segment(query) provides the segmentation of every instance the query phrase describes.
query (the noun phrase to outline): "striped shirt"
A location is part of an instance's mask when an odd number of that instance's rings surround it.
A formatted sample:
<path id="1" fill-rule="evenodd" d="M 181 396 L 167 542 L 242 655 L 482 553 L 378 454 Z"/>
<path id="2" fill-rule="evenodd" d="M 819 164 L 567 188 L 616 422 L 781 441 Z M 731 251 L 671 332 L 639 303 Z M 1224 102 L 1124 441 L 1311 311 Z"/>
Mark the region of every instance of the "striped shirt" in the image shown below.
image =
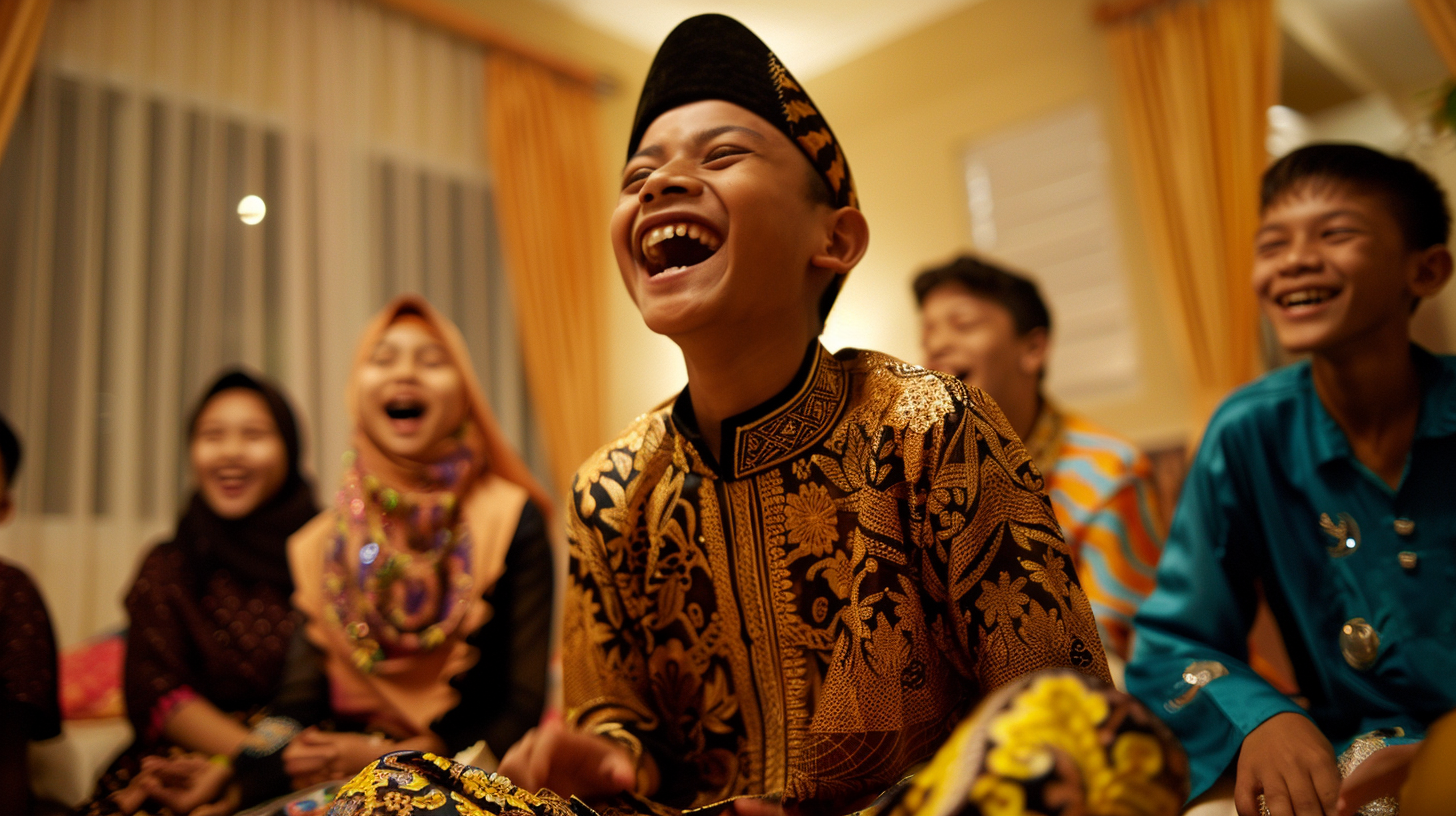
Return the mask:
<path id="1" fill-rule="evenodd" d="M 1154 590 L 1156 569 L 1163 545 L 1163 525 L 1149 459 L 1128 441 L 1073 414 L 1065 413 L 1047 400 L 1025 445 L 1046 481 L 1045 487 L 1075 562 L 1078 575 L 1091 605 L 1107 650 L 1127 658 L 1132 619 L 1139 605 Z"/>

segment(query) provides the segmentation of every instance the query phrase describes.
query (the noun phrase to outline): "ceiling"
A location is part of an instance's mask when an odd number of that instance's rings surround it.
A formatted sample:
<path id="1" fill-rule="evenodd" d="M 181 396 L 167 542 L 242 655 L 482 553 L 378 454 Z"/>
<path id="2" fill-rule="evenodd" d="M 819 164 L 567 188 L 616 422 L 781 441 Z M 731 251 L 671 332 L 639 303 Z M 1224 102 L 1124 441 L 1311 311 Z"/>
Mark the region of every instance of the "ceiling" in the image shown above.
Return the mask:
<path id="1" fill-rule="evenodd" d="M 1281 102 L 1309 115 L 1374 92 L 1403 103 L 1423 98 L 1450 75 L 1410 6 L 1408 0 L 1281 0 L 1280 7 L 1284 31 Z"/>
<path id="2" fill-rule="evenodd" d="M 802 80 L 821 74 L 980 0 L 547 0 L 593 26 L 653 53 L 675 25 L 687 17 L 711 11 L 730 15 L 744 22 L 764 39 Z M 1282 103 L 1310 115 L 1375 92 L 1399 102 L 1426 95 L 1449 75 L 1407 0 L 1277 0 L 1284 30 Z M 1085 15 L 1090 0 L 1066 0 L 1067 14 Z"/>
<path id="3" fill-rule="evenodd" d="M 979 0 L 716 0 L 545 0 L 566 9 L 579 19 L 654 53 L 667 34 L 682 20 L 701 13 L 716 12 L 734 17 L 753 29 L 802 80 L 832 69 Z"/>

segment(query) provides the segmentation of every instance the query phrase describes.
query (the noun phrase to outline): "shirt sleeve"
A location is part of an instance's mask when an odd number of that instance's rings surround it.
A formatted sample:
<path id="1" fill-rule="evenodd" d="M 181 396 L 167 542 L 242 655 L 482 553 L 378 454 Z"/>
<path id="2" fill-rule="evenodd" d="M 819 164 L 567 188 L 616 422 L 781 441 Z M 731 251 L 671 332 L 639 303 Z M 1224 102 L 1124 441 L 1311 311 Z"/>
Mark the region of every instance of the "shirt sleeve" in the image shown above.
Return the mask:
<path id="1" fill-rule="evenodd" d="M 1081 588 L 1070 555 L 1030 457 L 994 403 L 974 390 L 959 410 L 931 429 L 925 443 L 925 476 L 917 491 L 925 497 L 915 537 L 931 562 L 926 573 L 931 606 L 947 609 L 951 624 L 947 650 L 964 675 L 974 680 L 983 695 L 1030 672 L 1053 667 L 1073 668 L 1110 684 L 1111 680 L 1088 600 Z"/>
<path id="2" fill-rule="evenodd" d="M 1125 658 L 1128 654 L 1133 616 L 1155 586 L 1155 576 L 1164 543 L 1155 489 L 1150 478 L 1150 464 L 1140 456 L 1115 491 L 1091 511 L 1068 537 L 1069 548 L 1077 554 L 1079 576 L 1109 650 Z"/>
<path id="3" fill-rule="evenodd" d="M 193 650 L 176 602 L 177 594 L 193 589 L 194 583 L 182 567 L 180 555 L 171 544 L 162 544 L 152 550 L 144 561 L 125 601 L 129 622 L 124 669 L 124 686 L 127 713 L 138 737 L 150 742 L 160 737 L 160 728 L 154 728 L 154 713 L 181 689 L 196 689 L 198 685 Z"/>
<path id="4" fill-rule="evenodd" d="M 614 515 L 599 508 L 599 499 L 619 506 L 625 498 L 620 485 L 609 474 L 596 482 L 576 477 L 568 519 L 569 561 L 563 624 L 563 653 L 570 656 L 563 669 L 568 717 L 585 730 L 616 741 L 640 762 L 647 753 L 658 767 L 662 784 L 652 796 L 658 802 L 686 805 L 698 787 L 698 775 L 681 745 L 675 746 L 658 734 L 659 717 L 655 716 L 644 639 L 637 610 L 630 609 L 618 585 L 616 570 L 628 558 Z"/>
<path id="5" fill-rule="evenodd" d="M 0 706 L 7 715 L 20 717 L 20 729 L 30 741 L 47 739 L 61 733 L 57 690 L 57 661 L 55 641 L 49 617 L 41 594 L 27 575 L 19 569 L 0 563 Z"/>
<path id="6" fill-rule="evenodd" d="M 506 555 L 504 573 L 486 599 L 495 610 L 490 620 L 467 638 L 467 642 L 478 649 L 481 657 L 472 668 L 451 681 L 460 694 L 460 703 L 434 723 L 431 728 L 444 742 L 452 755 L 483 739 L 498 758 L 538 722 L 544 709 L 554 591 L 554 570 L 546 520 L 537 505 L 527 502 Z"/>
<path id="7" fill-rule="evenodd" d="M 1126 676 L 1128 690 L 1166 721 L 1186 747 L 1191 761 L 1193 797 L 1207 789 L 1225 771 L 1247 734 L 1275 714 L 1303 710 L 1254 672 L 1248 664 L 1247 639 L 1257 604 L 1255 552 L 1265 544 L 1260 529 L 1245 520 L 1253 516 L 1235 464 L 1242 459 L 1232 432 L 1216 416 L 1208 429 L 1186 481 L 1157 573 L 1157 587 L 1135 617 L 1136 643 Z M 1252 449 L 1247 456 L 1263 455 Z"/>

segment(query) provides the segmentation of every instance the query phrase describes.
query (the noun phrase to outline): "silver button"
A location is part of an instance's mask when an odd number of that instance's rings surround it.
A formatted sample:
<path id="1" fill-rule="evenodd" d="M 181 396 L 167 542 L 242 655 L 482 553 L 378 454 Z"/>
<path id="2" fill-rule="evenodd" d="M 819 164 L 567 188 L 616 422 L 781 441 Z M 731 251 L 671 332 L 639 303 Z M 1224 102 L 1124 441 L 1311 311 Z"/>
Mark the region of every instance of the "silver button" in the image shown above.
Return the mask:
<path id="1" fill-rule="evenodd" d="M 1398 555 L 1398 559 L 1400 564 L 1405 570 L 1410 571 L 1414 570 L 1418 564 L 1418 554 L 1411 551 L 1401 551 Z"/>
<path id="2" fill-rule="evenodd" d="M 1413 520 L 1406 518 L 1396 518 L 1394 521 L 1394 529 L 1400 536 L 1410 536 L 1414 531 L 1415 525 Z"/>
<path id="3" fill-rule="evenodd" d="M 1372 667 L 1378 658 L 1380 643 L 1380 635 L 1365 619 L 1356 617 L 1344 624 L 1340 633 L 1339 640 L 1342 656 L 1351 667 L 1362 671 Z"/>

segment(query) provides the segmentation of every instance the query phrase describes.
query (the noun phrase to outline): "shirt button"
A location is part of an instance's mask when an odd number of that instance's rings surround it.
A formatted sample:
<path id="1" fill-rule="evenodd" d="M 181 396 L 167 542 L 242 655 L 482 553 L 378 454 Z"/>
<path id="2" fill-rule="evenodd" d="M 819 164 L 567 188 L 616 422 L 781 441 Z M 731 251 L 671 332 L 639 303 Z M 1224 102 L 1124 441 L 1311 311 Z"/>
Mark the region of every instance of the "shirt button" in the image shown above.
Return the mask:
<path id="1" fill-rule="evenodd" d="M 1407 571 L 1412 571 L 1417 567 L 1418 561 L 1418 554 L 1411 551 L 1401 551 L 1398 555 L 1398 559 L 1401 566 Z"/>
<path id="2" fill-rule="evenodd" d="M 1414 532 L 1415 526 L 1413 520 L 1406 518 L 1398 518 L 1394 520 L 1394 529 L 1400 536 L 1409 536 Z"/>
<path id="3" fill-rule="evenodd" d="M 1380 639 L 1378 632 L 1365 619 L 1356 617 L 1344 624 L 1339 635 L 1339 643 L 1343 657 L 1352 668 L 1362 671 L 1370 668 L 1376 661 L 1379 653 Z"/>

